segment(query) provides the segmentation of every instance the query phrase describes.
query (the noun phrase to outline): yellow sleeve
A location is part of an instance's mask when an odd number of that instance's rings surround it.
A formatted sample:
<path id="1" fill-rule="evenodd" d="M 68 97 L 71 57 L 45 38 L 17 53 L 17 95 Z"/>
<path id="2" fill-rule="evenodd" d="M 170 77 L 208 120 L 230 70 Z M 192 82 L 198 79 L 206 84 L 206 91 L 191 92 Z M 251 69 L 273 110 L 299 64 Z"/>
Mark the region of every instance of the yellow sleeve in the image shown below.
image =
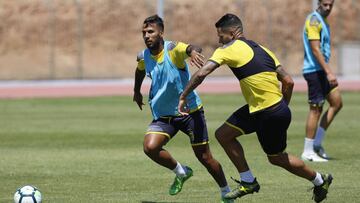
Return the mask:
<path id="1" fill-rule="evenodd" d="M 275 61 L 275 65 L 277 68 L 280 64 L 281 65 L 279 61 L 273 52 L 268 49 L 267 48 L 260 45 L 273 59 Z"/>
<path id="2" fill-rule="evenodd" d="M 223 65 L 227 65 L 234 68 L 240 67 L 244 65 L 252 59 L 254 55 L 252 48 L 243 41 L 239 40 L 237 40 L 229 44 L 225 45 L 222 47 L 217 48 L 209 60 L 219 64 L 219 66 Z"/>
<path id="3" fill-rule="evenodd" d="M 186 52 L 186 50 L 189 45 L 185 43 L 181 42 L 170 42 L 167 48 L 168 48 L 168 52 L 171 60 L 177 67 L 181 69 L 185 68 L 185 60 L 189 57 Z"/>
<path id="4" fill-rule="evenodd" d="M 220 47 L 221 48 L 217 48 L 213 54 L 209 59 L 209 60 L 214 62 L 218 64 L 219 64 L 219 66 L 226 64 L 227 62 L 226 52 L 225 52 L 224 48 Z"/>
<path id="5" fill-rule="evenodd" d="M 144 60 L 143 51 L 142 51 L 138 53 L 137 58 L 137 69 L 140 70 L 145 70 L 145 64 Z"/>
<path id="6" fill-rule="evenodd" d="M 319 20 L 316 16 L 312 16 L 312 17 L 306 20 L 306 24 L 305 25 L 309 41 L 310 40 L 320 40 L 320 35 L 322 27 L 322 26 Z"/>

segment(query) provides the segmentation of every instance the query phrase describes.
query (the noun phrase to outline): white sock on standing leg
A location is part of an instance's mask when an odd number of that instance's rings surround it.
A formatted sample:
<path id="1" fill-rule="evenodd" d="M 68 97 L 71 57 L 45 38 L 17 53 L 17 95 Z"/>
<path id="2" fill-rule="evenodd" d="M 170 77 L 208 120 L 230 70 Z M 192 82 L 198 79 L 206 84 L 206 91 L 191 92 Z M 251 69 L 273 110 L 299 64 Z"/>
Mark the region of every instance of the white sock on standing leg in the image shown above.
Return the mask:
<path id="1" fill-rule="evenodd" d="M 304 147 L 304 152 L 305 154 L 310 153 L 314 153 L 314 148 L 313 150 L 314 143 L 314 139 L 305 138 Z"/>

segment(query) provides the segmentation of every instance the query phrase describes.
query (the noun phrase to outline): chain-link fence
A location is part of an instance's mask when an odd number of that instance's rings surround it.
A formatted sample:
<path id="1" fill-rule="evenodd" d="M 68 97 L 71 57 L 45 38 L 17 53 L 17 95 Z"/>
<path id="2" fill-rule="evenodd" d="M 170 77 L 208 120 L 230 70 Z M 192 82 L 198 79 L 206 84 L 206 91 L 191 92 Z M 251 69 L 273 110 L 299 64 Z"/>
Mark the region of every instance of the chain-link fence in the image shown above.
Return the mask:
<path id="1" fill-rule="evenodd" d="M 148 16 L 157 13 L 157 0 L 15 0 L 2 0 L 0 6 L 0 80 L 57 79 L 84 79 L 125 78 L 132 77 L 136 63 L 136 53 L 144 48 L 141 33 L 141 26 L 144 19 Z M 204 53 L 208 58 L 213 50 L 219 46 L 214 24 L 224 13 L 236 13 L 243 21 L 246 38 L 254 40 L 266 46 L 274 51 L 284 66 L 294 75 L 300 75 L 303 58 L 303 51 L 301 37 L 305 16 L 312 11 L 313 0 L 297 1 L 271 0 L 193 0 L 163 0 L 163 12 L 165 23 L 165 37 L 171 40 L 182 41 L 199 45 L 204 48 Z M 333 40 L 333 57 L 331 63 L 333 68 L 340 74 L 342 69 L 338 66 L 338 49 L 343 44 L 360 41 L 360 1 L 356 0 L 335 1 L 335 6 L 329 18 Z M 215 75 L 229 75 L 230 71 L 226 68 L 217 70 Z"/>

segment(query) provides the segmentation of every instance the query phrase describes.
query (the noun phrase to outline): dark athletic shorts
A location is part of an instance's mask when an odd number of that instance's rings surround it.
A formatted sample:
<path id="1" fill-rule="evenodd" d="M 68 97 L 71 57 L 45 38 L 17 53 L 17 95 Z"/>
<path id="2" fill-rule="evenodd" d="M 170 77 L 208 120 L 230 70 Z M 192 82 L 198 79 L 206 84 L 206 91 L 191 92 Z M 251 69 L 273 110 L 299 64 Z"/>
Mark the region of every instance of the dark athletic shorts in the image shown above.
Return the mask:
<path id="1" fill-rule="evenodd" d="M 158 119 L 151 122 L 147 130 L 147 134 L 162 134 L 170 139 L 176 135 L 179 130 L 189 136 L 192 146 L 207 144 L 209 140 L 208 135 L 204 112 L 203 108 L 202 108 L 186 116 L 176 116 L 162 117 Z"/>
<path id="2" fill-rule="evenodd" d="M 285 151 L 287 144 L 287 130 L 291 121 L 291 114 L 290 110 L 285 102 L 282 99 L 280 102 L 259 112 L 251 114 L 249 112 L 249 107 L 250 106 L 246 105 L 240 108 L 236 111 L 229 117 L 225 123 L 230 126 L 238 130 L 243 134 L 248 134 L 256 132 L 259 141 L 264 152 L 268 155 L 274 155 Z"/>
<path id="3" fill-rule="evenodd" d="M 306 81 L 307 81 L 308 89 L 308 100 L 309 104 L 317 106 L 322 106 L 325 102 L 327 95 L 336 87 L 331 87 L 326 75 L 327 74 L 323 71 L 316 71 L 318 72 L 308 73 L 303 75 Z"/>

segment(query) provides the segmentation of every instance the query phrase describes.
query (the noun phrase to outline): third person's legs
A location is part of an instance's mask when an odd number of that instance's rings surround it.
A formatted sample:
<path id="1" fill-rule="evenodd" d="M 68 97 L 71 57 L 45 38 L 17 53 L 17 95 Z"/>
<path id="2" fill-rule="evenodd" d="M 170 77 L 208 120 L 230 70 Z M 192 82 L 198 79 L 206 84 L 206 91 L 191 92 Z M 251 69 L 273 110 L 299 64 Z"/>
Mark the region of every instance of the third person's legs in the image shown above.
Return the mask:
<path id="1" fill-rule="evenodd" d="M 318 126 L 314 142 L 314 149 L 318 155 L 324 158 L 328 158 L 328 155 L 326 154 L 324 149 L 322 145 L 323 140 L 325 136 L 325 132 L 328 128 L 336 115 L 341 109 L 342 107 L 342 101 L 340 93 L 340 92 L 337 88 L 332 91 L 331 91 L 327 97 L 327 101 L 329 102 L 329 107 L 327 111 L 322 115 L 319 126 Z"/>

